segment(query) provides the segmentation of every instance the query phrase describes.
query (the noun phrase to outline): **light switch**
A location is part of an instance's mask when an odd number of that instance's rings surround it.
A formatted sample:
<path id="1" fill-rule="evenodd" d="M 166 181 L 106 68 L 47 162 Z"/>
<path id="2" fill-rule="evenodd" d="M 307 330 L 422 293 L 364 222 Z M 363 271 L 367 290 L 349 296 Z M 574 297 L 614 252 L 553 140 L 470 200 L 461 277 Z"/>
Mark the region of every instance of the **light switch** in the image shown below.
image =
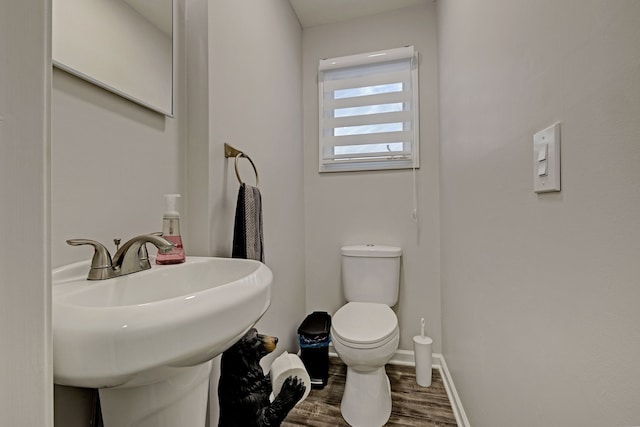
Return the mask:
<path id="1" fill-rule="evenodd" d="M 538 162 L 541 162 L 546 160 L 547 158 L 548 144 L 546 143 L 544 143 L 540 145 L 538 152 Z"/>
<path id="2" fill-rule="evenodd" d="M 538 175 L 539 177 L 546 176 L 547 174 L 547 163 L 546 161 L 547 160 L 538 162 Z"/>
<path id="3" fill-rule="evenodd" d="M 560 124 L 559 122 L 543 130 L 536 133 L 533 137 L 533 164 L 534 192 L 539 193 L 560 191 Z"/>

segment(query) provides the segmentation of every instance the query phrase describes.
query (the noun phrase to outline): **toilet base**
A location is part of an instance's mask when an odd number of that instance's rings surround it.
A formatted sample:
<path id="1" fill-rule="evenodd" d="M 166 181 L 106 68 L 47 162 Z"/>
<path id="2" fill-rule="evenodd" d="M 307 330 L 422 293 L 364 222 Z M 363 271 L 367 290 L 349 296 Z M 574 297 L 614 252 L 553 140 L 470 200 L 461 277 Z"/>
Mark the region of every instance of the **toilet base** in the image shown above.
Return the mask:
<path id="1" fill-rule="evenodd" d="M 383 366 L 375 370 L 364 372 L 348 367 L 346 377 L 345 388 L 341 403 L 341 409 L 342 415 L 346 422 L 355 427 L 381 427 L 389 420 L 392 405 L 390 384 L 383 364 Z"/>

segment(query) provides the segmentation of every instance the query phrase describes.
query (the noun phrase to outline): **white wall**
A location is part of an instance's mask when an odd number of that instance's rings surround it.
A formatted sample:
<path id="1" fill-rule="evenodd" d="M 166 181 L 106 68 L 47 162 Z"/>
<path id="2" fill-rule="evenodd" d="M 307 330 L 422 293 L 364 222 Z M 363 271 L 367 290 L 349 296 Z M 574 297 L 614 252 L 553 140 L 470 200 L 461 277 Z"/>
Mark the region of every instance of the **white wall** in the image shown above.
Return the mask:
<path id="1" fill-rule="evenodd" d="M 49 427 L 53 425 L 53 401 L 52 380 L 50 262 L 49 252 L 50 230 L 49 218 L 50 194 L 48 182 L 50 165 L 49 112 L 51 74 L 50 69 L 50 1 L 44 0 L 27 2 L 0 2 L 0 200 L 0 223 L 3 227 L 0 251 L 0 347 L 0 426 L 38 426 Z"/>
<path id="2" fill-rule="evenodd" d="M 135 235 L 161 230 L 165 193 L 185 193 L 184 179 L 185 169 L 183 163 L 185 149 L 180 127 L 184 109 L 179 109 L 174 119 L 151 111 L 58 69 L 53 71 L 52 122 L 52 257 L 54 266 L 91 258 L 92 247 L 70 247 L 64 242 L 71 238 L 86 238 L 100 241 L 114 252 L 113 238 L 118 237 L 124 242 Z M 181 198 L 178 205 L 183 206 L 184 202 Z"/>
<path id="3" fill-rule="evenodd" d="M 435 3 L 402 9 L 391 13 L 305 29 L 303 38 L 304 120 L 306 289 L 307 311 L 322 310 L 334 313 L 344 302 L 340 280 L 340 247 L 347 244 L 373 243 L 400 246 L 403 250 L 400 298 L 396 307 L 401 332 L 400 349 L 412 349 L 412 335 L 419 333 L 420 318 L 425 316 L 428 333 L 435 339 L 434 350 L 440 350 L 440 316 L 438 197 L 439 164 L 437 101 L 437 33 Z M 420 115 L 420 168 L 418 172 L 419 208 L 419 228 L 413 221 L 413 177 L 412 170 L 318 174 L 318 111 L 317 68 L 319 59 L 399 47 L 413 44 L 419 53 Z"/>
<path id="4" fill-rule="evenodd" d="M 235 2 L 209 2 L 209 149 L 211 198 L 212 202 L 210 245 L 215 255 L 230 256 L 234 214 L 239 183 L 235 175 L 234 160 L 224 158 L 223 143 L 227 143 L 247 153 L 256 165 L 259 174 L 263 208 L 265 262 L 274 272 L 272 305 L 258 326 L 262 333 L 280 336 L 279 350 L 297 350 L 296 330 L 305 313 L 303 198 L 301 60 L 301 28 L 289 2 L 285 0 L 257 3 L 248 8 L 244 4 Z M 249 184 L 255 185 L 254 171 L 247 160 L 239 160 L 241 177 Z"/>
<path id="5" fill-rule="evenodd" d="M 447 0 L 438 3 L 441 112 L 441 192 L 443 316 L 443 352 L 473 427 L 604 426 L 640 425 L 640 311 L 637 306 L 640 299 L 640 143 L 640 3 L 636 1 L 578 1 Z M 562 193 L 535 195 L 532 190 L 532 134 L 556 121 L 562 121 Z"/>

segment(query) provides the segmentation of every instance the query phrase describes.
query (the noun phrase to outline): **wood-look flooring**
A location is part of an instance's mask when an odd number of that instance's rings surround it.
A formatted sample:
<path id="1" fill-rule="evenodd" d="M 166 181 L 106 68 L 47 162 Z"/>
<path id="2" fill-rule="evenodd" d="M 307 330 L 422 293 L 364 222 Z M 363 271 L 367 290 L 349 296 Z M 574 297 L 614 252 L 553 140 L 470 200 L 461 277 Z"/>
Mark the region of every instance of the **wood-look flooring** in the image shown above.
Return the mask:
<path id="1" fill-rule="evenodd" d="M 454 414 L 442 379 L 438 370 L 434 369 L 432 373 L 432 385 L 428 387 L 420 387 L 415 380 L 415 371 L 413 367 L 393 365 L 386 365 L 386 371 L 391 383 L 392 397 L 392 412 L 389 420 L 386 425 L 390 427 L 406 427 L 410 426 L 431 427 L 457 427 Z M 289 414 L 283 423 L 282 427 L 306 426 L 311 427 L 338 427 L 348 426 L 341 415 L 340 406 L 346 375 L 346 366 L 337 358 L 331 357 L 329 365 L 329 380 L 327 386 L 320 390 L 312 390 L 306 400 L 298 404 Z"/>

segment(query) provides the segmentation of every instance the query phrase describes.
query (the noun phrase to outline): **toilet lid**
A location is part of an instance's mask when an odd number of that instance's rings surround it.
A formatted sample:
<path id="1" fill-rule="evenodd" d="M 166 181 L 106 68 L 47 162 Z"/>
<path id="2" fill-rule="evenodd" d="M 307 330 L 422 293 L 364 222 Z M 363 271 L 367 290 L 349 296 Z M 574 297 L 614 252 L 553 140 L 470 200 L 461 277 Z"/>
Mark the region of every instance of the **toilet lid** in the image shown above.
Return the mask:
<path id="1" fill-rule="evenodd" d="M 351 302 L 339 309 L 334 315 L 332 319 L 332 329 L 334 334 L 340 340 L 357 344 L 372 344 L 381 342 L 386 340 L 394 334 L 397 330 L 397 317 L 391 308 L 385 304 L 373 303 Z"/>

